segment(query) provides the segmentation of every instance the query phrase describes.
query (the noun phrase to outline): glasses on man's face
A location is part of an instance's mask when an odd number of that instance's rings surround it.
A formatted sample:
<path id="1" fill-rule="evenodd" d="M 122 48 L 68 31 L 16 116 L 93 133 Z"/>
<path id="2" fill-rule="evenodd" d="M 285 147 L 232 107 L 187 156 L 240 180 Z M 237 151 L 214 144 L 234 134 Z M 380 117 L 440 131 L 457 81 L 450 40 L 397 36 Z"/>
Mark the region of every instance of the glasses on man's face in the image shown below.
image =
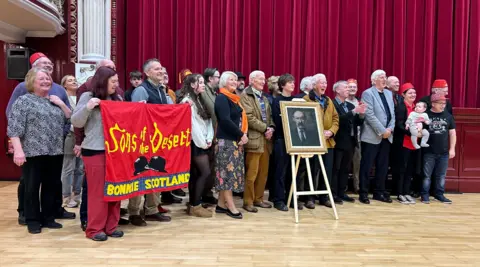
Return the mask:
<path id="1" fill-rule="evenodd" d="M 434 102 L 432 103 L 437 104 L 442 106 L 446 105 L 446 102 Z"/>

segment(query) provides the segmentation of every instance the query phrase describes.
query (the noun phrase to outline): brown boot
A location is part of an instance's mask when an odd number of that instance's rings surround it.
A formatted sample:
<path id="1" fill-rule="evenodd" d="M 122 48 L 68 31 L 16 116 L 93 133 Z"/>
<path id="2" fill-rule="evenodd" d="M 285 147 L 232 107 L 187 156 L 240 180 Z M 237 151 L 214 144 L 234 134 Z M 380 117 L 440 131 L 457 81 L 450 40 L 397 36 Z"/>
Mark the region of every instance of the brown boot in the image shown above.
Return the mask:
<path id="1" fill-rule="evenodd" d="M 202 205 L 198 205 L 196 206 L 192 206 L 190 207 L 190 211 L 191 215 L 198 217 L 202 217 L 206 218 L 211 217 L 213 216 L 212 212 L 202 207 Z"/>

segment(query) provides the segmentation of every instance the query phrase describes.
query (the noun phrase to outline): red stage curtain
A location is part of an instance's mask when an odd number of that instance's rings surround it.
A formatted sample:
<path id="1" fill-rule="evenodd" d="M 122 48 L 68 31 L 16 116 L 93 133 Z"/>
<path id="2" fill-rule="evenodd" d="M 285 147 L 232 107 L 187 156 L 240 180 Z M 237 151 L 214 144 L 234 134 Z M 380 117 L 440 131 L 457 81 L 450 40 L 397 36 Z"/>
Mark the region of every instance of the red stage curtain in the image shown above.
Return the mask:
<path id="1" fill-rule="evenodd" d="M 170 74 L 170 86 L 178 87 L 178 72 L 185 67 L 201 74 L 206 67 L 216 67 L 222 70 L 240 71 L 247 76 L 253 70 L 259 69 L 269 75 L 280 75 L 287 72 L 293 74 L 297 80 L 297 90 L 302 77 L 318 73 L 326 74 L 330 88 L 336 80 L 354 78 L 358 79 L 361 90 L 369 87 L 371 73 L 376 69 L 384 69 L 388 75 L 398 76 L 401 82 L 411 82 L 416 86 L 419 97 L 428 94 L 433 80 L 439 78 L 446 79 L 450 85 L 450 97 L 456 107 L 480 107 L 479 79 L 480 73 L 480 1 L 474 0 L 321 0 L 141 0 L 135 1 L 117 0 L 118 9 L 125 13 L 124 38 L 126 42 L 125 51 L 119 51 L 119 55 L 126 54 L 125 67 L 126 73 L 134 69 L 139 69 L 144 60 L 154 57 L 159 58 Z"/>

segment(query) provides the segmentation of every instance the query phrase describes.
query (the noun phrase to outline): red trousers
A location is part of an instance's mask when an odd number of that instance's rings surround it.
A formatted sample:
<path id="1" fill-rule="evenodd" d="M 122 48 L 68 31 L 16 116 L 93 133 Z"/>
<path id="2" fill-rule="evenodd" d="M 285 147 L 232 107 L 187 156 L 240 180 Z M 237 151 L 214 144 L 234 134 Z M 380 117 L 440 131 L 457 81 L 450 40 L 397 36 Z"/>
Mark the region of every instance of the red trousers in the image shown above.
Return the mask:
<path id="1" fill-rule="evenodd" d="M 91 238 L 98 234 L 103 232 L 108 235 L 115 231 L 117 228 L 120 217 L 120 201 L 112 202 L 103 201 L 106 169 L 105 166 L 106 161 L 105 154 L 99 154 L 92 156 L 83 156 L 86 174 L 88 194 L 87 192 L 88 201 L 87 214 L 88 214 L 86 234 L 87 238 Z"/>

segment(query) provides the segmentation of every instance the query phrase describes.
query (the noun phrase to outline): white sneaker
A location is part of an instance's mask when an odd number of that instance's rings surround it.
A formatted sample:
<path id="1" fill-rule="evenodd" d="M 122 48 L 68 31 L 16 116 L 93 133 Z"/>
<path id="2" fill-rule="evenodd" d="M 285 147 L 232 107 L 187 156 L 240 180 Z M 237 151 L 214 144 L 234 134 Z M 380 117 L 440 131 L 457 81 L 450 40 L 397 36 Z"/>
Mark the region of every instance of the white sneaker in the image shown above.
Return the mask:
<path id="1" fill-rule="evenodd" d="M 411 196 L 409 195 L 405 195 L 405 197 L 410 204 L 416 204 L 416 203 L 415 199 Z"/>
<path id="2" fill-rule="evenodd" d="M 69 208 L 74 208 L 78 207 L 78 203 L 73 199 L 72 198 L 66 206 Z"/>
<path id="3" fill-rule="evenodd" d="M 398 195 L 397 200 L 402 204 L 410 204 L 410 202 L 404 197 L 406 196 L 400 195 Z"/>
<path id="4" fill-rule="evenodd" d="M 77 194 L 79 195 L 75 195 L 71 198 L 79 205 L 81 202 L 81 194 Z"/>

